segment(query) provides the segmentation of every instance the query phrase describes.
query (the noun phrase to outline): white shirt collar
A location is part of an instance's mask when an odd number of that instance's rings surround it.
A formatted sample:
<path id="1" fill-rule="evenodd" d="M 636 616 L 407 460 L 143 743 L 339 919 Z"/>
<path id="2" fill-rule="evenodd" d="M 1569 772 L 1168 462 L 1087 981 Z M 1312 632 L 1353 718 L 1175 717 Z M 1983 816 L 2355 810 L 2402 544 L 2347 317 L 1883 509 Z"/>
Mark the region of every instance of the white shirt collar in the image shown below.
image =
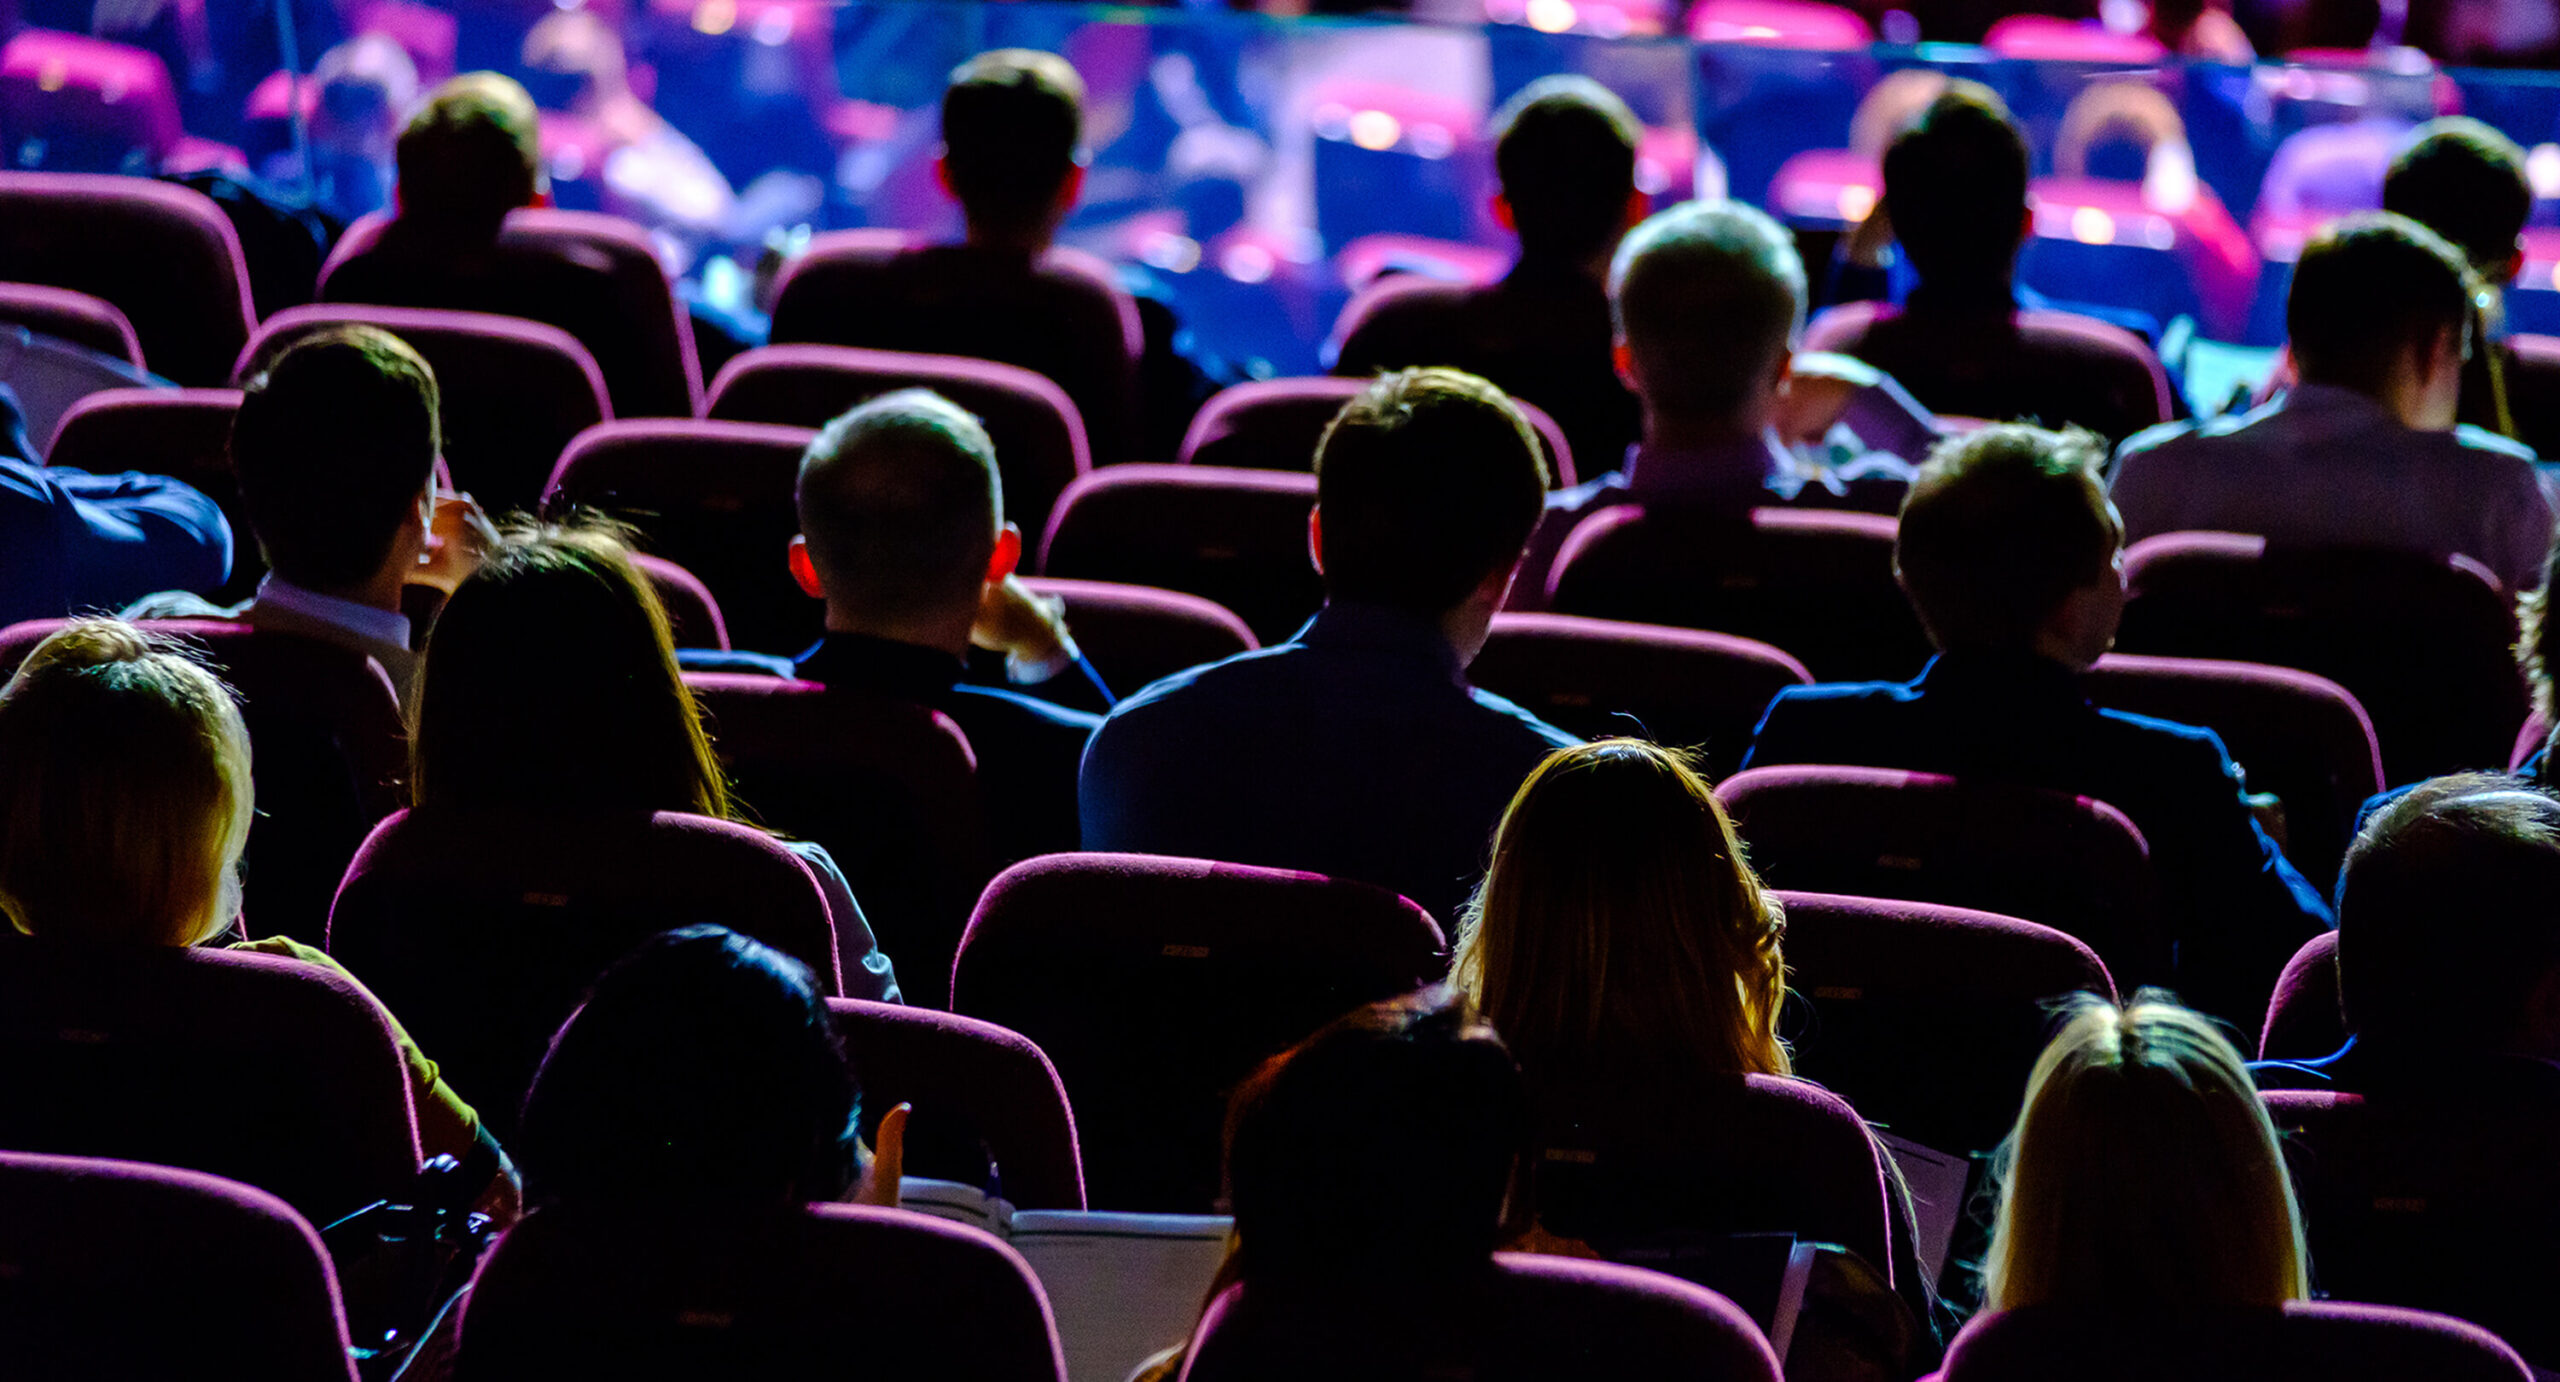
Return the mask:
<path id="1" fill-rule="evenodd" d="M 256 594 L 257 603 L 345 629 L 362 637 L 404 649 L 411 646 L 411 622 L 406 615 L 302 588 L 271 572 L 263 578 Z"/>

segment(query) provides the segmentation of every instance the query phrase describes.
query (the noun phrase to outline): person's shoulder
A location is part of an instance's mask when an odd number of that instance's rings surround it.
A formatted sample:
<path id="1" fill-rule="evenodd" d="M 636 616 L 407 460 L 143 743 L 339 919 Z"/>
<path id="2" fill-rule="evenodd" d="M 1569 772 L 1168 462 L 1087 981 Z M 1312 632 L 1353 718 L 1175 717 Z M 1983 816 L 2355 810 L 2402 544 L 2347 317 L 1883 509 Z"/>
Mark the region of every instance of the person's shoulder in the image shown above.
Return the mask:
<path id="1" fill-rule="evenodd" d="M 2531 446 L 2471 424 L 2458 424 L 2449 435 L 2454 445 L 2462 451 L 2483 459 L 2496 458 L 2528 468 L 2540 458 Z"/>
<path id="2" fill-rule="evenodd" d="M 1792 711 L 1824 713 L 1856 707 L 1908 704 L 1920 698 L 1922 693 L 1913 683 L 1894 681 L 1858 681 L 1854 682 L 1828 682 L 1785 687 L 1771 700 L 1770 713 L 1774 714 L 1783 706 Z"/>
<path id="3" fill-rule="evenodd" d="M 1167 675 L 1120 700 L 1103 722 L 1107 725 L 1153 715 L 1168 706 L 1194 706 L 1214 701 L 1229 693 L 1241 693 L 1304 650 L 1297 644 L 1285 643 L 1241 653 Z"/>
<path id="4" fill-rule="evenodd" d="M 2209 773 L 2217 777 L 2228 775 L 2230 756 L 2219 734 L 2208 728 L 2101 706 L 2097 711 L 2097 722 L 2118 751 L 2150 772 L 2163 775 L 2185 772 Z"/>
<path id="5" fill-rule="evenodd" d="M 1581 738 L 1551 724 L 1511 700 L 1481 688 L 1469 686 L 1469 701 L 1486 715 L 1486 723 L 1497 732 L 1514 737 L 1525 747 L 1534 747 L 1540 755 L 1555 749 L 1571 747 L 1584 742 Z"/>
<path id="6" fill-rule="evenodd" d="M 953 705 L 964 714 L 1001 716 L 1022 726 L 1088 735 L 1104 721 L 1101 715 L 1060 705 L 1022 691 L 964 683 L 953 686 Z"/>
<path id="7" fill-rule="evenodd" d="M 142 596 L 118 612 L 118 617 L 127 620 L 237 620 L 246 613 L 252 601 L 245 601 L 229 606 L 217 606 L 198 594 L 183 590 L 169 590 Z"/>

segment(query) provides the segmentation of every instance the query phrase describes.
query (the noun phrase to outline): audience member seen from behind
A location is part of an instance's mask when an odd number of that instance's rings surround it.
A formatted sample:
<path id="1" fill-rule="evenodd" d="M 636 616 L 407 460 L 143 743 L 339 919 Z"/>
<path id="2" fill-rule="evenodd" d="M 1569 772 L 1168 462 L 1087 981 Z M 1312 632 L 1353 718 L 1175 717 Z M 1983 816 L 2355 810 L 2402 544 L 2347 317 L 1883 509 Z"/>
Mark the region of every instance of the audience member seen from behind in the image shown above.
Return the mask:
<path id="1" fill-rule="evenodd" d="M 539 149 L 539 112 L 521 85 L 495 72 L 470 72 L 436 86 L 400 132 L 396 146 L 398 212 L 371 245 L 336 264 L 319 288 L 324 301 L 494 313 L 539 321 L 566 331 L 594 357 L 618 413 L 639 416 L 664 410 L 646 393 L 648 361 L 640 349 L 645 335 L 627 315 L 608 263 L 596 253 L 522 241 L 505 234 L 510 211 L 549 204 L 548 180 Z"/>
<path id="2" fill-rule="evenodd" d="M 2253 1028 L 2291 952 L 2329 922 L 2328 907 L 2258 826 L 2236 767 L 2212 731 L 2093 706 L 2077 680 L 2112 644 L 2124 603 L 2122 527 L 2098 477 L 2103 445 L 2090 434 L 2006 423 L 1943 444 L 1920 473 L 1903 510 L 1896 547 L 1897 575 L 1939 653 L 1914 681 L 1789 687 L 1771 702 L 1745 766 L 1820 763 L 1887 767 L 2035 787 L 2094 798 L 2120 809 L 2142 833 L 2159 879 L 2179 989 L 2204 1012 Z M 2126 983 L 2163 977 L 2123 972 Z"/>
<path id="3" fill-rule="evenodd" d="M 2553 513 L 2538 482 L 2530 449 L 2456 421 L 2477 285 L 2461 253 L 2431 230 L 2393 213 L 2347 217 L 2312 238 L 2295 267 L 2287 305 L 2289 347 L 2300 381 L 2277 400 L 2242 415 L 2162 426 L 2129 439 L 2120 450 L 2111 488 L 2130 541 L 2183 529 L 2248 533 L 2293 546 L 2352 546 L 2470 557 L 2515 591 L 2534 585 L 2553 534 Z"/>
<path id="4" fill-rule="evenodd" d="M 2275 1133 L 2240 1055 L 2212 1022 L 2154 990 L 2121 1007 L 2096 995 L 2074 994 L 2061 1027 L 2033 1069 L 2016 1127 L 2003 1153 L 2005 1170 L 1984 1277 L 1986 1309 L 2058 1307 L 2144 1318 L 2226 1309 L 2273 1309 L 2309 1295 L 2302 1225 Z"/>
<path id="5" fill-rule="evenodd" d="M 209 497 L 177 479 L 140 473 L 98 474 L 42 464 L 41 454 L 26 436 L 26 421 L 14 389 L 0 382 L 0 627 L 23 620 L 61 617 L 85 609 L 113 608 L 160 589 L 213 591 L 230 578 L 235 536 L 223 512 Z"/>
<path id="6" fill-rule="evenodd" d="M 127 618 L 220 618 L 342 646 L 379 661 L 404 701 L 410 697 L 416 638 L 402 596 L 412 583 L 448 593 L 473 570 L 494 531 L 469 496 L 439 494 L 434 478 L 441 447 L 437 382 L 426 362 L 399 338 L 370 327 L 337 325 L 302 336 L 249 378 L 230 434 L 229 455 L 249 522 L 270 570 L 252 599 L 226 609 L 179 590 L 147 597 L 125 610 Z"/>
<path id="7" fill-rule="evenodd" d="M 745 812 L 733 801 L 694 700 L 678 669 L 666 617 L 653 588 L 617 539 L 601 529 L 522 528 L 509 535 L 453 594 L 431 637 L 420 674 L 411 747 L 413 800 L 418 810 L 593 814 L 664 810 L 735 820 Z M 897 980 L 836 862 L 815 842 L 785 842 L 811 868 L 827 898 L 849 997 L 897 1000 Z"/>
<path id="8" fill-rule="evenodd" d="M 2406 216 L 2438 233 L 2460 251 L 2481 283 L 2472 323 L 2473 351 L 2465 366 L 2457 420 L 2526 442 L 2538 451 L 2560 439 L 2552 430 L 2560 405 L 2548 380 L 2522 368 L 2514 350 L 2505 343 L 2504 289 L 2522 271 L 2524 256 L 2521 238 L 2536 199 L 2526 172 L 2524 149 L 2500 131 L 2471 117 L 2449 116 L 2422 124 L 2393 158 L 2383 182 L 2383 210 Z"/>
<path id="9" fill-rule="evenodd" d="M 1133 370 L 1140 332 L 1133 308 L 1099 263 L 1053 245 L 1055 234 L 1078 201 L 1085 179 L 1085 85 L 1072 66 L 1055 54 L 1006 48 L 980 55 L 953 71 L 942 102 L 940 181 L 962 208 L 967 234 L 958 245 L 923 246 L 794 278 L 773 319 L 773 341 L 826 343 L 985 358 L 1030 369 L 1057 383 L 1077 406 L 1098 464 L 1131 459 L 1138 386 Z"/>
<path id="10" fill-rule="evenodd" d="M 255 809 L 247 733 L 230 689 L 179 647 L 117 620 L 76 621 L 40 642 L 0 694 L 0 912 L 21 933 L 103 947 L 189 947 L 212 944 L 235 929 L 241 911 L 240 862 Z M 406 1061 L 425 1154 L 448 1154 L 486 1166 L 497 1164 L 477 1118 L 386 1010 Z M 329 955 L 283 936 L 230 947 L 302 961 L 354 981 Z"/>
<path id="11" fill-rule="evenodd" d="M 826 602 L 825 637 L 793 665 L 797 676 L 847 693 L 926 704 L 952 717 L 974 749 L 996 853 L 1003 862 L 1079 848 L 1074 785 L 1085 744 L 1101 720 L 1030 693 L 1061 678 L 1090 687 L 1100 683 L 1068 634 L 1057 604 L 1034 596 L 1016 575 L 1023 536 L 1004 516 L 1002 487 L 993 444 L 976 418 L 934 393 L 909 389 L 874 399 L 830 423 L 804 453 L 796 493 L 802 533 L 790 550 L 791 571 L 807 593 Z M 1020 689 L 972 685 L 961 680 L 971 646 L 1003 652 Z"/>
<path id="12" fill-rule="evenodd" d="M 453 1376 L 469 1379 L 547 1379 L 600 1371 L 629 1376 L 726 1375 L 808 1309 L 807 1290 L 795 1286 L 794 1234 L 809 1203 L 897 1204 L 906 1112 L 902 1104 L 880 1119 L 876 1157 L 860 1141 L 861 1089 L 811 973 L 797 961 L 723 927 L 698 925 L 654 938 L 604 973 L 556 1037 L 524 1102 L 519 1137 L 530 1213 L 493 1248 L 463 1303 Z M 714 1313 L 724 1328 L 700 1327 Z"/>
<path id="13" fill-rule="evenodd" d="M 1494 115 L 1495 165 L 1502 187 L 1492 200 L 1495 218 L 1519 237 L 1519 259 L 1500 282 L 1481 287 L 1422 283 L 1396 278 L 1345 308 L 1335 372 L 1365 378 L 1386 369 L 1439 365 L 1473 372 L 1545 410 L 1559 422 L 1578 461 L 1597 469 L 1616 466 L 1640 435 L 1640 407 L 1614 368 L 1607 282 L 1611 257 L 1623 235 L 1646 216 L 1650 199 L 1635 186 L 1636 156 L 1643 129 L 1621 98 L 1585 76 L 1544 77 L 1521 90 Z"/>
<path id="14" fill-rule="evenodd" d="M 1763 213 L 1742 203 L 1685 203 L 1645 220 L 1619 243 L 1610 278 L 1618 368 L 1642 402 L 1642 439 L 1619 468 L 1550 496 L 1514 597 L 1516 607 L 1537 607 L 1565 537 L 1581 519 L 1617 504 L 1635 504 L 1739 515 L 1757 507 L 1783 503 L 1885 507 L 1897 502 L 1911 467 L 1882 451 L 1843 456 L 1791 448 L 1784 434 L 1795 362 L 1793 348 L 1804 319 L 1807 291 L 1803 266 L 1789 234 Z M 1914 451 L 1930 434 L 1914 423 L 1899 444 Z"/>
<path id="15" fill-rule="evenodd" d="M 2115 323 L 2057 310 L 2015 282 L 2016 260 L 2033 233 L 2027 138 L 1998 96 L 1976 82 L 1955 81 L 1885 149 L 1879 210 L 1917 281 L 1899 309 L 1880 309 L 1860 327 L 1818 322 L 1815 333 L 1823 349 L 1843 351 L 1884 371 L 1937 412 L 2000 420 L 2031 417 L 2056 426 L 2072 423 L 2118 439 L 2162 419 L 2159 385 L 2146 348 Z"/>
<path id="16" fill-rule="evenodd" d="M 1084 759 L 1080 796 L 1085 848 L 1188 856 L 1319 872 L 1391 888 L 1442 918 L 1455 919 L 1482 871 L 1492 830 L 1521 779 L 1571 737 L 1464 679 L 1511 584 L 1546 489 L 1547 471 L 1536 435 L 1500 389 L 1456 370 L 1422 369 L 1384 375 L 1338 413 L 1318 445 L 1318 497 L 1310 522 L 1310 551 L 1327 589 L 1326 607 L 1289 642 L 1167 677 L 1120 704 L 1095 735 Z"/>
<path id="17" fill-rule="evenodd" d="M 1421 1375 L 1450 1357 L 1384 1358 L 1360 1351 L 1387 1339 L 1425 1335 L 1411 1321 L 1460 1309 L 1499 1249 L 1531 1228 L 1523 1171 L 1529 1115 L 1520 1075 L 1498 1034 L 1449 989 L 1432 989 L 1351 1011 L 1268 1063 L 1241 1085 L 1230 1101 L 1225 1133 L 1226 1190 L 1236 1221 L 1229 1254 L 1208 1296 L 1242 1287 L 1229 1321 L 1258 1334 L 1295 1325 L 1298 1365 L 1332 1364 L 1341 1376 Z M 1140 1377 L 1167 1382 L 1179 1369 L 1179 1353 L 1157 1359 Z"/>
<path id="18" fill-rule="evenodd" d="M 1844 1105 L 1828 1128 L 1814 1115 L 1770 1100 L 1745 1077 L 1789 1075 L 1789 1055 L 1776 1030 L 1787 990 L 1782 911 L 1744 859 L 1742 843 L 1707 782 L 1684 754 L 1633 739 L 1609 739 L 1556 752 L 1521 785 L 1495 836 L 1493 859 L 1457 940 L 1451 980 L 1505 1036 L 1524 1073 L 1534 1107 L 1541 1224 L 1551 1232 L 1604 1246 L 1688 1234 L 1785 1231 L 1850 1247 L 1897 1287 L 1917 1322 L 1930 1318 L 1931 1297 L 1912 1246 L 1907 1205 L 1876 1203 L 1889 1161 Z M 1743 1119 L 1766 1132 L 1783 1127 L 1803 1139 L 1755 1166 L 1753 1152 L 1734 1143 Z M 1698 1172 L 1703 1148 L 1725 1169 L 1713 1178 Z M 1804 1152 L 1827 1130 L 1819 1171 Z"/>

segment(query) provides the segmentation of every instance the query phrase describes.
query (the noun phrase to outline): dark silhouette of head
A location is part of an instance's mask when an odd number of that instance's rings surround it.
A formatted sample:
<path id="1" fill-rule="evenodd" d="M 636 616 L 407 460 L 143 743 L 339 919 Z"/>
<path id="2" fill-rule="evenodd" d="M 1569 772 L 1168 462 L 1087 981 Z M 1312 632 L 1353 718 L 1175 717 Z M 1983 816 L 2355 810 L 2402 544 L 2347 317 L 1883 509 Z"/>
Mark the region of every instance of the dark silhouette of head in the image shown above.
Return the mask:
<path id="1" fill-rule="evenodd" d="M 302 335 L 247 377 L 228 447 L 244 507 L 269 567 L 287 582 L 332 595 L 374 581 L 394 561 L 414 562 L 426 530 L 425 500 L 441 446 L 438 385 L 426 361 L 400 339 L 375 328 L 343 324 Z"/>
<path id="2" fill-rule="evenodd" d="M 2477 119 L 2455 116 L 2422 124 L 2393 160 L 2384 180 L 2383 209 L 2408 217 L 2438 233 L 2455 246 L 2484 280 L 2504 284 L 2519 269 L 2519 237 L 2531 213 L 2534 195 L 2526 174 L 2524 151 L 2513 139 Z"/>
<path id="3" fill-rule="evenodd" d="M 942 101 L 943 169 L 947 185 L 964 209 L 973 236 L 1046 236 L 1069 207 L 1080 172 L 1084 84 L 1071 65 L 1054 54 L 1024 49 L 1002 49 L 977 56 L 953 71 Z"/>
<path id="4" fill-rule="evenodd" d="M 509 211 L 538 203 L 547 190 L 539 153 L 539 112 L 530 95 L 515 80 L 493 72 L 472 72 L 452 78 L 438 86 L 402 130 L 396 145 L 400 218 L 462 241 L 494 239 Z"/>
<path id="5" fill-rule="evenodd" d="M 1644 403 L 1650 434 L 1678 424 L 1757 436 L 1788 372 L 1808 301 L 1805 272 L 1790 235 L 1763 213 L 1742 203 L 1689 202 L 1656 214 L 1629 232 L 1617 249 L 1609 282 L 1623 371 Z"/>
<path id="6" fill-rule="evenodd" d="M 1478 377 L 1451 369 L 1425 368 L 1388 373 L 1342 407 L 1323 433 L 1316 455 L 1320 560 L 1329 597 L 1439 618 L 1466 603 L 1495 578 L 1508 579 L 1542 511 L 1549 475 L 1540 442 L 1524 415 L 1499 388 Z"/>
<path id="7" fill-rule="evenodd" d="M 860 611 L 866 623 L 889 625 L 947 615 L 964 623 L 977 607 L 999 548 L 1009 543 L 1018 555 L 1019 538 L 1004 523 L 1002 487 L 993 443 L 977 418 L 932 391 L 908 388 L 873 399 L 831 421 L 807 449 L 800 465 L 796 495 L 807 566 L 833 610 Z"/>
<path id="8" fill-rule="evenodd" d="M 2123 530 L 2099 475 L 2107 452 L 2101 439 L 2080 429 L 2055 432 L 2022 424 L 2003 424 L 1940 443 L 1915 478 L 1901 511 L 1895 554 L 1897 576 L 1934 643 L 1947 652 L 2042 653 L 2083 668 L 2105 652 L 2124 599 L 2119 568 Z"/>
<path id="9" fill-rule="evenodd" d="M 1524 257 L 1575 263 L 1608 254 L 1628 227 L 1630 206 L 1640 206 L 1634 177 L 1641 126 L 1623 100 L 1592 79 L 1575 74 L 1540 78 L 1516 94 L 1494 115 L 1495 159 L 1503 201 Z"/>
<path id="10" fill-rule="evenodd" d="M 2382 398 L 2422 373 L 2442 340 L 2467 341 L 2477 283 L 2460 251 L 2435 232 L 2406 217 L 2386 212 L 2351 216 L 2329 225 L 2307 242 L 2296 265 L 2287 303 L 2289 347 L 2302 379 Z"/>
<path id="11" fill-rule="evenodd" d="M 1976 82 L 1954 81 L 1931 104 L 1917 122 L 1894 138 L 1883 158 L 1883 205 L 1903 252 L 1923 282 L 1961 286 L 2007 285 L 2023 235 L 2030 165 L 2025 137 L 1998 96 Z"/>

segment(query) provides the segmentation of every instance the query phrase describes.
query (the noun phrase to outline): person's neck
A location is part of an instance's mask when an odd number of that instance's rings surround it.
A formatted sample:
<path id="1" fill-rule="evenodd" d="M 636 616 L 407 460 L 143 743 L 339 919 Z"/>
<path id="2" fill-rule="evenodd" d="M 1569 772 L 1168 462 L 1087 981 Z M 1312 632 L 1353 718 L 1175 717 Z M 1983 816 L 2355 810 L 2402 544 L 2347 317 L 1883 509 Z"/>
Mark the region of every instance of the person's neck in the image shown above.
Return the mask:
<path id="1" fill-rule="evenodd" d="M 2013 271 L 1996 273 L 1942 273 L 1922 276 L 1911 292 L 1912 302 L 1922 307 L 1959 310 L 1995 308 L 2013 311 L 2016 301 Z"/>
<path id="2" fill-rule="evenodd" d="M 1717 449 L 1756 443 L 1766 436 L 1772 410 L 1764 403 L 1756 403 L 1732 414 L 1720 416 L 1672 416 L 1648 409 L 1645 416 L 1643 443 L 1648 450 L 1676 451 Z"/>
<path id="3" fill-rule="evenodd" d="M 930 648 L 947 653 L 956 659 L 966 659 L 971 644 L 970 631 L 974 623 L 974 610 L 949 614 L 887 617 L 849 608 L 829 600 L 824 628 L 827 634 L 860 636 Z"/>
<path id="4" fill-rule="evenodd" d="M 344 586 L 317 586 L 292 583 L 311 593 L 394 613 L 403 612 L 403 593 L 407 585 L 404 564 L 391 564 L 366 581 Z"/>
<path id="5" fill-rule="evenodd" d="M 1586 256 L 1534 249 L 1524 243 L 1521 247 L 1515 271 L 1525 269 L 1537 274 L 1553 277 L 1575 277 L 1605 286 L 1615 248 L 1614 244 Z"/>
<path id="6" fill-rule="evenodd" d="M 2368 398 L 2401 426 L 2413 430 L 2447 431 L 2453 426 L 2450 418 L 2437 423 L 2428 417 L 2423 384 L 2403 377 L 2387 379 L 2378 391 L 2336 381 L 2305 375 L 2299 381 L 2305 385 L 2336 389 Z"/>
<path id="7" fill-rule="evenodd" d="M 1045 225 L 1015 228 L 990 227 L 973 219 L 967 225 L 964 242 L 967 247 L 984 252 L 1020 257 L 1026 260 L 1036 260 L 1053 246 L 1053 230 Z"/>

